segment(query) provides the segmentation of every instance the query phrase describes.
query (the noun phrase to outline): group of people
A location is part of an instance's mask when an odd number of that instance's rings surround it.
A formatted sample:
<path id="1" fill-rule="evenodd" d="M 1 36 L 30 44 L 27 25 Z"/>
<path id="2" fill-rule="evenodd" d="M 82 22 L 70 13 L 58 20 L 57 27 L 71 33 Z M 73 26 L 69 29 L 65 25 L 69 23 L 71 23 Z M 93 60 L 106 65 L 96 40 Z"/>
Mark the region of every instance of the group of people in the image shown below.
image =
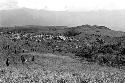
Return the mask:
<path id="1" fill-rule="evenodd" d="M 25 64 L 25 62 L 29 61 L 27 60 L 29 59 L 24 56 L 26 55 L 21 55 L 20 59 L 21 57 L 21 63 L 24 64 Z M 6 60 L 6 66 L 9 66 L 11 63 L 8 57 Z M 34 61 L 35 59 L 35 57 L 33 55 L 31 58 L 31 61 Z"/>

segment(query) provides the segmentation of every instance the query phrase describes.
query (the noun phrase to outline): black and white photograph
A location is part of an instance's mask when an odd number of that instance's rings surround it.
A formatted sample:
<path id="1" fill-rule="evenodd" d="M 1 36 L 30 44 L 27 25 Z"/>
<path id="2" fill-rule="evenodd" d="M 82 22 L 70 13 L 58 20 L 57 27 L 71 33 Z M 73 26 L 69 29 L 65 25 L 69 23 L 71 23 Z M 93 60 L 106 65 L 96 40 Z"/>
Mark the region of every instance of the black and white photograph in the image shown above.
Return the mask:
<path id="1" fill-rule="evenodd" d="M 0 0 L 0 83 L 125 83 L 125 0 Z"/>

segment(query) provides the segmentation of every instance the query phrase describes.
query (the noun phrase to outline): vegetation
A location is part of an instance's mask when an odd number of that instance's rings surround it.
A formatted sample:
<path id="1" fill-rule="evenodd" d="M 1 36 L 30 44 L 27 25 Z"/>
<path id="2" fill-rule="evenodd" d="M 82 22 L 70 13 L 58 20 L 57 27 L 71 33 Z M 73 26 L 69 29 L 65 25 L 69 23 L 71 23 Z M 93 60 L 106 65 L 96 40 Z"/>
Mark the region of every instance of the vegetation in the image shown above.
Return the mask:
<path id="1" fill-rule="evenodd" d="M 101 65 L 105 65 L 114 67 L 118 67 L 119 66 L 120 68 L 121 64 L 123 66 L 125 66 L 125 62 L 124 47 L 123 49 L 120 45 L 119 47 L 117 43 L 117 45 L 105 44 L 107 45 L 100 45 L 100 47 L 97 47 L 99 48 L 95 47 L 92 47 L 95 48 L 98 48 L 93 50 L 92 48 L 86 48 L 84 46 L 83 48 L 76 52 L 76 56 L 78 56 L 82 58 L 83 59 L 87 59 L 87 60 L 96 62 Z"/>
<path id="2" fill-rule="evenodd" d="M 30 52 L 34 52 L 55 53 L 70 53 L 74 54 L 82 59 L 86 60 L 90 62 L 94 62 L 98 63 L 102 65 L 102 64 L 110 66 L 123 65 L 124 67 L 125 63 L 125 45 L 123 41 L 124 41 L 124 36 L 116 37 L 112 37 L 111 35 L 110 37 L 110 41 L 105 38 L 108 37 L 109 37 L 109 35 L 102 34 L 101 31 L 102 26 L 95 26 L 83 25 L 85 26 L 80 26 L 76 28 L 76 27 L 60 29 L 60 30 L 55 28 L 52 31 L 50 27 L 45 27 L 40 29 L 40 25 L 38 28 L 35 28 L 35 26 L 26 27 L 26 28 L 22 26 L 23 27 L 13 27 L 6 29 L 8 28 L 1 28 L 0 31 L 1 31 L 0 49 L 1 53 L 2 53 L 7 65 L 9 65 L 9 61 L 14 63 L 15 65 L 17 58 L 23 63 L 25 62 L 25 58 L 20 55 L 22 53 Z M 98 29 L 93 32 L 92 31 L 92 35 L 89 31 L 92 29 L 94 31 L 94 29 Z M 83 31 L 86 31 L 88 26 L 88 33 Z M 85 30 L 82 29 L 82 27 L 86 27 Z M 32 61 L 34 61 L 34 57 L 33 56 Z M 99 32 L 96 31 L 99 29 Z M 100 35 L 98 34 L 96 33 L 100 33 Z M 110 29 L 107 30 L 111 31 Z M 11 61 L 9 60 L 12 59 Z"/>
<path id="3" fill-rule="evenodd" d="M 45 70 L 41 70 L 40 68 L 36 69 L 33 71 L 29 71 L 26 69 L 22 69 L 24 70 L 14 68 L 10 70 L 6 69 L 4 69 L 4 68 L 0 70 L 1 78 L 0 82 L 5 83 L 16 83 L 14 82 L 19 83 L 111 83 L 109 82 L 116 83 L 124 83 L 125 79 L 123 75 L 124 74 L 116 74 L 119 72 L 109 71 L 111 72 L 107 71 L 99 72 L 92 71 L 92 74 L 91 72 L 89 76 L 89 72 L 85 72 L 87 71 L 81 73 L 73 72 L 64 72 L 66 73 L 59 72 L 61 73 L 54 71 L 56 72 L 50 73 L 53 71 L 47 70 L 49 71 Z M 8 75 L 9 73 L 9 77 Z"/>
<path id="4" fill-rule="evenodd" d="M 69 28 L 69 30 L 67 30 L 64 34 L 64 36 L 69 36 L 67 37 L 75 36 L 80 34 L 80 32 L 79 32 L 74 28 Z"/>
<path id="5" fill-rule="evenodd" d="M 122 78 L 124 73 L 115 72 L 113 68 L 109 71 L 109 70 L 110 69 L 106 70 L 102 67 L 114 67 L 123 69 L 125 66 L 125 47 L 124 36 L 116 37 L 109 34 L 104 35 L 106 34 L 101 33 L 103 27 L 95 26 L 93 26 L 98 28 L 91 29 L 94 27 L 88 25 L 84 25 L 76 28 L 66 28 L 62 29 L 56 28 L 44 27 L 46 28 L 40 27 L 38 29 L 34 26 L 26 27 L 9 27 L 4 29 L 4 28 L 0 29 L 0 58 L 1 64 L 5 63 L 5 66 L 0 69 L 0 82 L 5 83 L 10 83 L 8 82 L 17 83 L 32 83 L 30 82 L 39 83 L 111 83 L 109 82 L 116 83 L 123 83 L 125 78 Z M 38 54 L 47 53 L 57 54 L 56 53 L 63 55 L 69 55 L 67 56 L 73 55 L 73 58 L 81 58 L 77 60 L 79 60 L 84 62 L 85 61 L 93 64 L 87 65 L 87 68 L 85 68 L 80 65 L 80 68 L 74 61 L 70 62 L 68 58 L 69 63 L 62 59 L 57 60 L 57 62 L 56 66 L 52 64 L 55 63 L 56 59 L 52 60 L 53 59 L 39 58 L 36 62 L 36 57 L 39 57 L 36 55 L 30 55 L 30 53 L 40 53 Z M 79 71 L 75 68 L 77 68 L 81 70 L 87 69 L 84 71 Z M 101 66 L 96 65 L 96 67 L 94 67 L 95 62 Z M 111 33 L 116 33 L 117 32 L 113 32 L 109 29 L 105 29 L 111 31 Z M 16 66 L 11 69 L 11 65 Z M 12 70 L 7 70 L 7 68 L 9 68 Z M 61 65 L 60 66 L 61 63 L 66 63 Z M 48 70 L 46 67 L 44 66 L 48 66 Z M 101 72 L 100 70 L 99 70 L 102 66 Z M 53 69 L 56 67 L 58 69 Z M 67 70 L 69 71 L 71 72 L 67 72 Z M 96 30 L 93 29 L 98 29 Z M 41 67 L 42 64 L 42 69 Z"/>

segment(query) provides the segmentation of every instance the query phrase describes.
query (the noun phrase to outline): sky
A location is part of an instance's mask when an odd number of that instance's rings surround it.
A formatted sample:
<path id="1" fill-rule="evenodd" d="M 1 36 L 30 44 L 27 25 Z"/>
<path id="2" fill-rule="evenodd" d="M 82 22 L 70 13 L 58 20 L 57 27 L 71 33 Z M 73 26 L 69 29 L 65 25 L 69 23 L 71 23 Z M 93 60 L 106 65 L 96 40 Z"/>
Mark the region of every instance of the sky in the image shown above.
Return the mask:
<path id="1" fill-rule="evenodd" d="M 125 4 L 124 6 L 125 0 L 0 0 L 0 10 L 10 9 L 21 8 L 26 7 L 24 8 L 38 9 L 42 9 L 56 11 L 89 11 L 104 10 L 118 10 L 125 9 Z"/>

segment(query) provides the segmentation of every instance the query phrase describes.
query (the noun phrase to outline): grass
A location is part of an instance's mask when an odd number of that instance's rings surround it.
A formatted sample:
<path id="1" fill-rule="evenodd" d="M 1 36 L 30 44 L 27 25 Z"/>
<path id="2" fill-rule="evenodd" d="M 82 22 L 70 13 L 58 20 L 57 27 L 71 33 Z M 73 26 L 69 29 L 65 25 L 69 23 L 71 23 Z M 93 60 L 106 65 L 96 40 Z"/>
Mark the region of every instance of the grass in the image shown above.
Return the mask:
<path id="1" fill-rule="evenodd" d="M 27 35 L 26 39 L 14 41 L 9 39 L 10 34 L 5 34 L 1 35 L 1 42 L 0 40 L 1 46 L 1 50 L 3 53 L 4 54 L 0 54 L 2 56 L 11 54 L 11 52 L 16 54 L 14 56 L 18 54 L 18 52 L 20 53 L 24 52 L 19 50 L 22 49 L 26 48 L 26 50 L 30 51 L 31 48 L 33 53 L 34 51 L 39 52 L 45 52 L 49 54 L 32 53 L 28 53 L 31 55 L 37 56 L 35 58 L 35 62 L 29 61 L 26 62 L 28 63 L 22 64 L 16 59 L 17 60 L 11 62 L 20 63 L 16 65 L 11 65 L 15 63 L 13 63 L 8 67 L 4 66 L 7 64 L 3 64 L 2 60 L 0 58 L 0 83 L 125 83 L 125 74 L 124 70 L 122 70 L 104 65 L 105 66 L 99 66 L 98 64 L 85 61 L 86 59 L 81 62 L 80 60 L 82 60 L 77 56 L 75 56 L 77 51 L 78 50 L 78 54 L 83 57 L 86 52 L 87 56 L 85 57 L 90 59 L 90 57 L 86 57 L 91 54 L 91 50 L 92 50 L 92 55 L 93 57 L 93 52 L 95 53 L 95 57 L 97 56 L 96 60 L 100 63 L 101 62 L 108 58 L 109 61 L 111 61 L 115 62 L 113 56 L 113 54 L 116 50 L 112 49 L 112 45 L 109 46 L 112 50 L 114 52 L 112 53 L 109 52 L 110 49 L 108 49 L 105 46 L 102 50 L 105 54 L 108 50 L 108 54 L 109 55 L 105 55 L 105 57 L 98 56 L 95 51 L 97 51 L 90 48 L 80 48 L 80 53 L 78 49 L 76 49 L 74 49 L 74 44 L 79 45 L 81 46 L 79 47 L 83 47 L 87 45 L 91 46 L 91 42 L 95 49 L 95 47 L 101 49 L 100 48 L 101 41 L 96 38 L 103 39 L 102 35 L 103 36 L 110 36 L 105 38 L 108 38 L 103 40 L 110 44 L 112 42 L 117 44 L 117 41 L 123 42 L 124 38 L 119 40 L 114 38 L 114 41 L 112 37 L 118 37 L 124 34 L 124 33 L 112 31 L 113 30 L 105 30 L 90 28 L 92 26 L 88 26 L 88 28 L 83 28 L 83 26 L 76 31 L 75 32 L 72 28 L 71 31 L 66 32 L 67 36 L 70 35 L 74 36 L 73 38 L 75 38 L 79 37 L 77 41 L 66 41 L 62 41 L 62 43 L 55 43 L 55 39 L 50 40 L 49 43 L 52 42 L 54 43 L 48 47 L 46 44 L 48 42 L 44 41 L 40 42 L 31 41 Z M 37 28 L 34 33 L 34 29 L 36 28 L 30 29 L 27 26 L 27 29 L 23 28 L 17 29 L 12 30 L 12 32 L 18 31 L 15 33 L 19 33 L 21 31 L 22 34 L 25 35 L 24 33 L 32 33 L 33 31 L 33 35 L 37 35 Z M 47 34 L 51 31 L 51 34 L 56 37 L 57 33 L 59 33 L 57 30 L 52 31 L 48 28 L 42 30 L 42 31 L 38 29 L 40 34 Z M 118 45 L 118 47 L 113 46 L 114 47 L 120 49 L 120 53 L 123 46 L 121 43 L 121 49 Z M 60 33 L 65 32 L 65 30 L 60 30 L 59 29 Z M 53 53 L 57 53 L 56 55 L 48 53 L 48 51 Z M 63 51 L 61 53 L 56 51 L 59 51 L 64 49 L 64 54 Z M 61 47 L 65 44 L 64 48 Z M 57 45 L 58 47 L 59 48 L 55 49 Z M 2 51 L 3 47 L 5 51 Z M 67 55 L 65 52 L 68 52 Z M 95 31 L 99 30 L 99 32 Z M 3 30 L 5 33 L 6 31 Z M 67 28 L 66 31 L 68 30 Z M 87 30 L 82 30 L 85 29 Z M 80 32 L 81 34 L 78 33 Z M 105 32 L 104 34 L 102 33 Z M 74 54 L 71 53 L 73 52 Z M 104 60 L 102 59 L 105 58 Z M 107 62 L 106 60 L 105 63 Z M 98 53 L 98 49 L 97 50 Z"/>
<path id="2" fill-rule="evenodd" d="M 5 66 L 0 68 L 0 83 L 124 83 L 125 81 L 125 74 L 123 70 L 119 70 L 114 68 L 108 67 L 102 67 L 98 65 L 94 64 L 89 64 L 86 62 L 84 62 L 80 63 L 79 61 L 71 59 L 55 57 L 48 57 L 48 53 L 46 57 L 41 56 L 36 62 L 29 65 L 22 65 L 5 67 Z"/>

